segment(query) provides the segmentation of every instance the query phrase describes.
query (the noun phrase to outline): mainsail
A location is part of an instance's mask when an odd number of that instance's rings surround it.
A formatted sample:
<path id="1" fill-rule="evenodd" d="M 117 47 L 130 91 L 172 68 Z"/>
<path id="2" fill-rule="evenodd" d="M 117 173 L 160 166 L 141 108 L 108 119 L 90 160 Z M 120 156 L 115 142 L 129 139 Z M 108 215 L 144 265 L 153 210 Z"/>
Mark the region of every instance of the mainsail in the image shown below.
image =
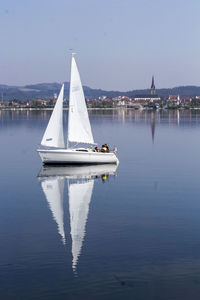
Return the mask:
<path id="1" fill-rule="evenodd" d="M 63 102 L 64 88 L 64 84 L 63 84 L 60 91 L 59 96 L 56 103 L 50 119 L 47 127 L 43 137 L 41 143 L 44 146 L 54 147 L 63 148 L 65 147 L 63 131 Z"/>
<path id="2" fill-rule="evenodd" d="M 72 245 L 72 257 L 73 255 L 72 266 L 73 270 L 76 271 L 76 266 L 78 262 L 78 258 L 80 255 L 83 241 L 85 234 L 85 229 L 89 211 L 89 206 L 91 199 L 94 184 L 94 180 L 72 183 L 69 182 L 68 187 L 69 202 L 70 220 L 71 231 Z"/>
<path id="3" fill-rule="evenodd" d="M 82 86 L 79 73 L 74 57 L 72 55 L 71 74 L 70 86 L 69 107 L 68 132 L 68 142 L 84 143 L 89 144 L 94 144 L 94 141 L 92 133 L 86 104 Z"/>
<path id="4" fill-rule="evenodd" d="M 63 243 L 65 244 L 64 219 L 63 221 L 64 216 L 63 205 L 64 182 L 64 177 L 51 177 L 53 178 L 48 178 L 42 181 L 41 184 L 43 191 L 45 195 L 51 211 L 54 218 L 56 222 L 58 227 L 58 231 L 62 238 Z"/>

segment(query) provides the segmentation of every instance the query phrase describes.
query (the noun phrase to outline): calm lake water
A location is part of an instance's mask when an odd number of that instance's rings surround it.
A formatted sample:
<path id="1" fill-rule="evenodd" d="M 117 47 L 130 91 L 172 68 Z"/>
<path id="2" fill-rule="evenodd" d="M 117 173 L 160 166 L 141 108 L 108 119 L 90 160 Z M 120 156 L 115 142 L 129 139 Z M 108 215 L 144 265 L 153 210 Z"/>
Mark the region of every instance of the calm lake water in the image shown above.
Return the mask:
<path id="1" fill-rule="evenodd" d="M 199 299 L 200 289 L 200 111 L 170 111 L 154 112 L 126 110 L 113 111 L 91 111 L 90 116 L 95 141 L 118 146 L 119 168 L 69 168 L 41 169 L 42 165 L 36 150 L 47 124 L 51 112 L 15 111 L 0 112 L 0 179 L 1 198 L 0 203 L 0 298 L 4 300 L 11 299 L 88 299 L 136 299 L 174 299 Z M 67 112 L 65 112 L 65 124 L 67 124 Z"/>

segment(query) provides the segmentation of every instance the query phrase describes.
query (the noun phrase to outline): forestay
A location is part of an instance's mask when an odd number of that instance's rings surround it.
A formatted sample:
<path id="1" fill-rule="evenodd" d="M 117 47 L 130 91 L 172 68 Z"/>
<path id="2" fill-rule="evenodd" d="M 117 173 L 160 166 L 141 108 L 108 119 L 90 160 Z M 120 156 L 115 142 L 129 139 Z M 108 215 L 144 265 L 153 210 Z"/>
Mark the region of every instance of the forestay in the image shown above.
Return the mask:
<path id="1" fill-rule="evenodd" d="M 68 142 L 84 143 L 89 144 L 94 144 L 93 136 L 92 133 L 86 104 L 82 86 L 79 73 L 78 70 L 74 57 L 72 57 L 71 74 L 70 87 L 69 108 L 68 131 Z"/>
<path id="2" fill-rule="evenodd" d="M 64 84 L 63 84 L 60 91 L 59 96 L 57 100 L 53 111 L 47 127 L 41 142 L 41 145 L 46 146 L 52 147 L 63 148 L 65 147 L 63 131 L 63 102 L 64 88 Z"/>

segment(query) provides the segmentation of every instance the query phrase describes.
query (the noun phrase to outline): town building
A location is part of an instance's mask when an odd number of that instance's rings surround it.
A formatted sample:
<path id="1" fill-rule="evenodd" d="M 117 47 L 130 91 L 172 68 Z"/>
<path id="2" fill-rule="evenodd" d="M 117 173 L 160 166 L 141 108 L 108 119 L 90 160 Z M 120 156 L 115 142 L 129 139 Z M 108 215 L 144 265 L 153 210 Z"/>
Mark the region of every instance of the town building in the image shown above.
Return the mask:
<path id="1" fill-rule="evenodd" d="M 168 100 L 170 102 L 171 102 L 175 103 L 179 105 L 180 103 L 180 96 L 178 95 L 169 95 Z"/>
<path id="2" fill-rule="evenodd" d="M 161 101 L 161 99 L 156 93 L 154 80 L 154 76 L 152 76 L 151 90 L 150 94 L 139 94 L 135 96 L 134 101 L 136 102 L 143 103 L 152 102 L 156 103 Z"/>

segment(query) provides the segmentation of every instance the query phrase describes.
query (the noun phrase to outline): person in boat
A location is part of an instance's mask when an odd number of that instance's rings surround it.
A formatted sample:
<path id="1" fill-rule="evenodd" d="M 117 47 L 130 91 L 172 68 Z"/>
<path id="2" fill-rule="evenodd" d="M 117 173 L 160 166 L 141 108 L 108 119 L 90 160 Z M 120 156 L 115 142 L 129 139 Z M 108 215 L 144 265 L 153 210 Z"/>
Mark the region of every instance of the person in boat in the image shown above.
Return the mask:
<path id="1" fill-rule="evenodd" d="M 107 152 L 107 149 L 105 145 L 106 144 L 102 145 L 101 152 Z"/>
<path id="2" fill-rule="evenodd" d="M 99 152 L 99 150 L 97 146 L 94 148 L 94 152 Z"/>
<path id="3" fill-rule="evenodd" d="M 94 152 L 93 151 L 93 146 L 90 146 L 89 150 L 90 148 L 90 151 Z"/>
<path id="4" fill-rule="evenodd" d="M 106 149 L 106 152 L 109 152 L 109 147 L 106 143 L 105 145 Z"/>

